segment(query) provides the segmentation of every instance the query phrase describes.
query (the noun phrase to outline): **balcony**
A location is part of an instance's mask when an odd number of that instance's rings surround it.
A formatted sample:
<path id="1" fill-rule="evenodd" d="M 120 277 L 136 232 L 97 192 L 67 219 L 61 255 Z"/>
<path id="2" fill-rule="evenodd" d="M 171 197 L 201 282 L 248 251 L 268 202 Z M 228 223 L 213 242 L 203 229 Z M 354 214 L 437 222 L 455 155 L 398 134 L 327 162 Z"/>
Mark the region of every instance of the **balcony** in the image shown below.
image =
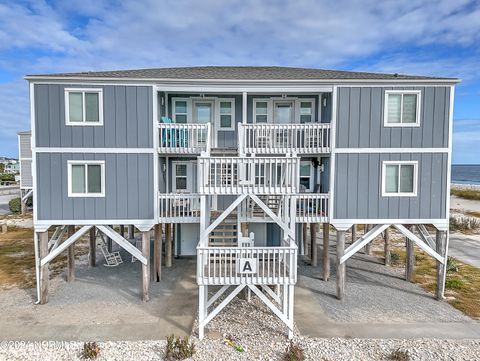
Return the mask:
<path id="1" fill-rule="evenodd" d="M 241 194 L 252 193 L 260 195 L 263 194 L 286 194 L 297 193 L 299 189 L 299 158 L 294 157 L 198 157 L 198 189 L 200 194 L 210 195 L 229 194 Z"/>
<path id="2" fill-rule="evenodd" d="M 249 284 L 262 285 L 285 284 L 296 284 L 296 273 L 297 251 L 296 247 L 285 246 L 283 247 L 197 247 L 197 281 L 198 285 L 232 285 Z M 242 265 L 247 259 L 250 263 L 251 267 L 248 271 L 242 270 Z"/>
<path id="3" fill-rule="evenodd" d="M 258 196 L 278 217 L 287 216 L 284 209 L 286 202 L 284 201 L 289 201 L 291 197 L 296 196 L 296 216 L 295 221 L 298 223 L 323 223 L 329 221 L 328 210 L 328 203 L 329 195 L 324 193 L 302 193 L 291 195 L 262 195 Z M 241 221 L 266 222 L 272 222 L 271 218 L 254 202 L 249 199 L 242 202 L 242 214 L 246 216 Z"/>
<path id="4" fill-rule="evenodd" d="M 196 194 L 164 193 L 160 193 L 158 198 L 159 206 L 159 223 L 167 223 L 171 222 L 178 223 L 195 223 L 200 221 L 200 196 Z"/>
<path id="5" fill-rule="evenodd" d="M 242 145 L 245 153 L 266 154 L 286 154 L 290 153 L 303 154 L 322 154 L 330 152 L 330 135 L 331 123 L 305 123 L 303 124 L 241 124 L 239 128 L 239 141 Z"/>
<path id="6" fill-rule="evenodd" d="M 159 123 L 159 146 L 158 151 L 162 153 L 171 154 L 199 154 L 210 149 L 211 130 L 209 123 L 205 124 L 197 124 Z"/>

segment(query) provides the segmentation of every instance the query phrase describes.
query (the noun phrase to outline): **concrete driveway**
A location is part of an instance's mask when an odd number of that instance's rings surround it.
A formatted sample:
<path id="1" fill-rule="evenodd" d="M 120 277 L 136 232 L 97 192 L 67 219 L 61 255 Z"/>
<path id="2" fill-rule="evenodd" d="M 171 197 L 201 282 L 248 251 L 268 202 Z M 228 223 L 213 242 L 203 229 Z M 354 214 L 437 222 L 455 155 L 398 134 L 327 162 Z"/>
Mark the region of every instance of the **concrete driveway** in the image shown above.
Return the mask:
<path id="1" fill-rule="evenodd" d="M 471 265 L 480 268 L 480 235 L 466 235 L 458 233 L 451 233 L 450 236 L 449 251 L 449 255 L 463 262 Z"/>
<path id="2" fill-rule="evenodd" d="M 0 215 L 6 215 L 11 213 L 9 209 L 9 208 L 8 204 L 10 200 L 19 196 L 16 194 L 11 194 L 9 195 L 0 195 Z"/>

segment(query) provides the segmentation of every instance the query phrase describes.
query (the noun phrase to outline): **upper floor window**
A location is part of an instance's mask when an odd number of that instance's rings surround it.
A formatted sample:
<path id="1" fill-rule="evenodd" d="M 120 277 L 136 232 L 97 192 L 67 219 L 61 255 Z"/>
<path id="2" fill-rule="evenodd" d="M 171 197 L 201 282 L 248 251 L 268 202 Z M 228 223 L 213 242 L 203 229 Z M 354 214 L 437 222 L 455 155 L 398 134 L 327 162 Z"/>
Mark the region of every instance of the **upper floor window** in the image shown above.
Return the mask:
<path id="1" fill-rule="evenodd" d="M 311 166 L 311 162 L 307 161 L 301 161 L 300 164 L 300 186 L 304 191 L 308 192 L 312 192 L 313 190 L 314 176 L 313 167 Z"/>
<path id="2" fill-rule="evenodd" d="M 419 126 L 420 124 L 420 103 L 421 91 L 398 91 L 385 91 L 385 107 L 384 122 L 385 126 L 395 127 L 396 126 L 400 127 Z"/>
<path id="3" fill-rule="evenodd" d="M 175 123 L 187 123 L 188 113 L 188 101 L 185 99 L 175 99 L 173 108 L 174 108 L 173 119 Z"/>
<path id="4" fill-rule="evenodd" d="M 103 125 L 103 89 L 65 89 L 65 111 L 66 125 L 94 126 Z"/>
<path id="5" fill-rule="evenodd" d="M 417 196 L 417 186 L 418 162 L 414 161 L 383 161 L 382 182 L 382 196 Z"/>
<path id="6" fill-rule="evenodd" d="M 68 161 L 68 197 L 105 197 L 105 161 Z"/>
<path id="7" fill-rule="evenodd" d="M 268 118 L 268 110 L 269 106 L 268 101 L 264 100 L 254 100 L 254 119 L 255 123 L 267 123 L 269 119 Z"/>
<path id="8" fill-rule="evenodd" d="M 234 100 L 220 99 L 219 102 L 219 128 L 222 130 L 235 130 L 234 109 Z"/>
<path id="9" fill-rule="evenodd" d="M 314 104 L 315 104 L 313 100 L 300 100 L 299 105 L 299 123 L 303 124 L 304 123 L 310 123 L 314 121 L 314 111 L 315 107 Z"/>

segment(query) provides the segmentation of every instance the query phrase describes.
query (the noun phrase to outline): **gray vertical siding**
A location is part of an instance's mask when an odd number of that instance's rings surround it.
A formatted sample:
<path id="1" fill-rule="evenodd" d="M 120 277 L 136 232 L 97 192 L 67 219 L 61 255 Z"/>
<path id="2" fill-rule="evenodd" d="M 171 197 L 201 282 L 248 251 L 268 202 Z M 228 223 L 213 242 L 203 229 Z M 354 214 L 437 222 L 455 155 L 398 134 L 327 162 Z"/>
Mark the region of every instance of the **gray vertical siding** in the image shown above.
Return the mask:
<path id="1" fill-rule="evenodd" d="M 380 87 L 338 87 L 338 108 L 336 128 L 336 148 L 378 148 L 389 147 L 396 148 L 400 147 L 415 148 L 421 147 L 430 148 L 443 148 L 448 147 L 450 87 L 406 87 L 402 88 Z M 384 103 L 385 91 L 390 89 L 405 90 L 421 90 L 421 104 L 420 127 L 384 127 Z"/>
<path id="2" fill-rule="evenodd" d="M 110 154 L 38 153 L 37 158 L 38 183 L 37 194 L 38 220 L 102 220 L 154 219 L 153 160 L 151 154 Z M 85 198 L 68 198 L 67 160 L 105 160 L 105 197 Z"/>
<path id="3" fill-rule="evenodd" d="M 336 154 L 335 171 L 334 219 L 444 219 L 446 215 L 447 182 L 446 177 L 448 164 L 447 153 L 382 154 Z M 418 180 L 416 197 L 382 197 L 381 191 L 382 173 L 382 162 L 390 160 L 418 160 Z"/>
<path id="4" fill-rule="evenodd" d="M 35 84 L 35 115 L 36 147 L 91 147 L 102 148 L 106 147 L 127 148 L 146 148 L 153 147 L 153 98 L 152 87 L 146 86 L 98 85 L 81 86 L 73 84 L 69 85 L 51 84 Z M 104 126 L 67 126 L 65 119 L 65 88 L 103 88 Z"/>

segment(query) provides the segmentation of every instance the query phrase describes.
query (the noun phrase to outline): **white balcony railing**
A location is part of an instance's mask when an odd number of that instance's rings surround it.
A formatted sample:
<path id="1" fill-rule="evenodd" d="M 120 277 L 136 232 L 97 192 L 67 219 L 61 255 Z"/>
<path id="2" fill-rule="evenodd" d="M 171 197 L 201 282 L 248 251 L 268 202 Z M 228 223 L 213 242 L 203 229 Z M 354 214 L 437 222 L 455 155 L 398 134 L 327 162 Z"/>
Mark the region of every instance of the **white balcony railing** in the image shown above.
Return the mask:
<path id="1" fill-rule="evenodd" d="M 328 212 L 328 203 L 329 199 L 328 194 L 318 193 L 302 193 L 297 195 L 297 209 L 296 222 L 306 223 L 327 222 L 329 221 Z"/>
<path id="2" fill-rule="evenodd" d="M 163 193 L 158 196 L 159 206 L 159 222 L 164 222 L 187 223 L 198 222 L 200 218 L 200 196 L 196 194 Z"/>
<path id="3" fill-rule="evenodd" d="M 297 193 L 299 186 L 299 158 L 294 157 L 198 157 L 198 185 L 199 193 L 208 195 L 221 194 L 242 194 L 246 193 L 265 194 L 284 194 Z"/>
<path id="4" fill-rule="evenodd" d="M 328 209 L 328 203 L 329 195 L 325 193 L 299 193 L 301 194 L 281 195 L 259 195 L 258 197 L 279 217 L 285 216 L 288 217 L 288 210 L 285 210 L 285 205 L 288 204 L 291 197 L 296 197 L 296 216 L 295 221 L 299 223 L 308 223 L 329 222 Z M 271 218 L 267 215 L 263 209 L 249 198 L 241 203 L 241 214 L 245 216 L 241 220 L 245 222 L 251 221 L 255 222 L 264 221 L 272 222 Z"/>
<path id="5" fill-rule="evenodd" d="M 210 149 L 211 130 L 209 123 L 205 124 L 189 124 L 167 123 L 159 123 L 159 152 L 163 153 L 182 154 L 199 154 L 203 151 L 209 151 Z"/>
<path id="6" fill-rule="evenodd" d="M 228 285 L 251 284 L 262 285 L 285 284 L 296 284 L 296 273 L 297 251 L 296 247 L 197 247 L 197 283 L 200 285 Z M 242 268 L 247 260 L 250 262 L 251 269 L 246 272 Z"/>
<path id="7" fill-rule="evenodd" d="M 302 124 L 241 124 L 239 129 L 239 143 L 243 145 L 243 149 L 245 153 L 267 154 L 285 154 L 289 153 L 306 154 L 318 154 L 330 152 L 330 123 L 306 123 Z"/>

